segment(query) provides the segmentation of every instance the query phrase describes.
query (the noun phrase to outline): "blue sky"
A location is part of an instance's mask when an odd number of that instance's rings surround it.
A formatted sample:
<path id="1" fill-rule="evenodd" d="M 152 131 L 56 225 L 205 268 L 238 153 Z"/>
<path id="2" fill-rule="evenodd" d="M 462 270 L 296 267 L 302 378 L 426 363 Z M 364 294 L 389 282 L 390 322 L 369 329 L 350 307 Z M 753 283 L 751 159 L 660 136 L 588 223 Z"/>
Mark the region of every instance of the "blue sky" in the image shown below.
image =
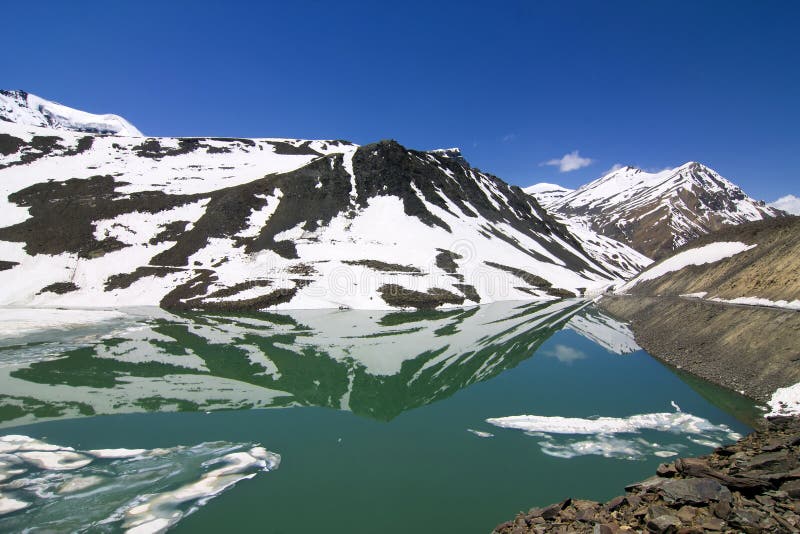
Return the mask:
<path id="1" fill-rule="evenodd" d="M 522 186 L 546 180 L 573 187 L 592 179 L 619 162 L 656 170 L 694 160 L 708 164 L 758 198 L 771 200 L 788 193 L 800 194 L 800 2 L 680 1 L 564 2 L 543 2 L 252 2 L 152 1 L 122 2 L 9 2 L 3 8 L 5 23 L 0 36 L 2 87 L 23 89 L 86 111 L 120 113 L 148 135 L 339 138 L 366 143 L 389 137 L 417 149 L 459 146 L 473 165 Z M 574 152 L 591 163 L 569 173 L 543 163 Z"/>

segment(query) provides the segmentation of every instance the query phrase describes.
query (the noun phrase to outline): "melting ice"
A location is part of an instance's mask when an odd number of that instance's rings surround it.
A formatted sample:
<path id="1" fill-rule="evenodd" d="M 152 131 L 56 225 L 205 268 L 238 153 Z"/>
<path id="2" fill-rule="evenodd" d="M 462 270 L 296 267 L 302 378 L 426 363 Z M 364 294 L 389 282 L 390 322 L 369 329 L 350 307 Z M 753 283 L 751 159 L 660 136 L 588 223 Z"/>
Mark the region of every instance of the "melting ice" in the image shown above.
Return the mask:
<path id="1" fill-rule="evenodd" d="M 160 449 L 103 449 L 80 451 L 20 435 L 0 436 L 0 531 L 51 532 L 70 532 L 90 530 L 96 532 L 126 531 L 134 533 L 157 533 L 165 531 L 217 495 L 241 481 L 253 477 L 260 471 L 272 471 L 279 466 L 280 456 L 257 445 L 214 442 Z"/>
<path id="2" fill-rule="evenodd" d="M 486 419 L 487 422 L 498 427 L 522 430 L 527 435 L 538 438 L 542 452 L 551 456 L 566 458 L 588 455 L 599 455 L 612 458 L 639 459 L 651 454 L 660 457 L 674 456 L 687 447 L 687 443 L 677 442 L 662 444 L 647 440 L 640 436 L 633 437 L 628 435 L 648 431 L 664 432 L 676 436 L 685 435 L 686 441 L 715 447 L 722 441 L 732 441 L 742 437 L 724 424 L 716 425 L 703 418 L 682 412 L 676 404 L 672 403 L 677 411 L 671 412 L 643 414 L 621 417 L 578 418 L 552 416 L 523 415 Z"/>

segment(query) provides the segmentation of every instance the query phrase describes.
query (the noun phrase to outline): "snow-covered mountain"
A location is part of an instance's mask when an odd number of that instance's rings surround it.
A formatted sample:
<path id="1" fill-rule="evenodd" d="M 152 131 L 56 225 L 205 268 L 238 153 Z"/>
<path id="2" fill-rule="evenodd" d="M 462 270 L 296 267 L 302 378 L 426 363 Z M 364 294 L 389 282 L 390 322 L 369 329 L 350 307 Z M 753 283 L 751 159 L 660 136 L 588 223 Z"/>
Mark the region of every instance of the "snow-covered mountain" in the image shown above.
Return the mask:
<path id="1" fill-rule="evenodd" d="M 142 136 L 142 133 L 126 120 L 116 115 L 109 114 L 97 115 L 74 109 L 20 90 L 0 90 L 0 120 L 28 126 L 34 126 L 54 129 L 101 134 L 128 136 Z"/>
<path id="2" fill-rule="evenodd" d="M 556 184 L 542 182 L 522 189 L 527 194 L 534 196 L 541 205 L 546 208 L 555 202 L 561 199 L 568 194 L 573 192 L 574 190 L 566 188 Z"/>
<path id="3" fill-rule="evenodd" d="M 456 149 L 427 152 L 409 150 L 390 140 L 360 147 L 345 141 L 273 139 L 153 138 L 95 135 L 0 122 L 0 305 L 50 305 L 67 306 L 158 305 L 174 309 L 247 310 L 277 307 L 427 308 L 506 300 L 572 296 L 617 284 L 645 266 L 638 255 L 587 230 L 576 233 L 550 216 L 533 198 L 493 176 L 471 168 Z"/>
<path id="4" fill-rule="evenodd" d="M 630 166 L 614 170 L 574 191 L 554 195 L 547 189 L 542 193 L 539 186 L 529 188 L 535 197 L 552 212 L 574 219 L 578 218 L 599 233 L 625 243 L 649 257 L 657 259 L 691 240 L 729 224 L 737 224 L 782 215 L 779 211 L 749 197 L 740 188 L 709 168 L 697 162 L 689 162 L 677 168 L 651 173 Z"/>

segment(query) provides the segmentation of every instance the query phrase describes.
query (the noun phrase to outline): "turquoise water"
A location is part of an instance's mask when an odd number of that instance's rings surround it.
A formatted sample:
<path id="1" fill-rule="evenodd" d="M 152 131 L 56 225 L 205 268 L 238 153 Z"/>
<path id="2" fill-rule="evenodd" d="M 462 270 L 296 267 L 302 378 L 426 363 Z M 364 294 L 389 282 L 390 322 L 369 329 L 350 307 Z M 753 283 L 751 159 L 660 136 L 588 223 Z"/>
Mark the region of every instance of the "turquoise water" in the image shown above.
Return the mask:
<path id="1" fill-rule="evenodd" d="M 164 509 L 181 515 L 171 527 L 177 532 L 302 532 L 321 529 L 327 532 L 485 532 L 522 510 L 570 496 L 603 500 L 618 494 L 625 484 L 647 477 L 670 455 L 697 455 L 746 431 L 757 410 L 743 398 L 693 380 L 689 384 L 634 345 L 627 327 L 580 300 L 544 304 L 501 303 L 465 310 L 417 313 L 322 311 L 238 316 L 175 314 L 140 309 L 124 320 L 8 341 L 0 355 L 0 435 L 22 435 L 82 451 L 93 449 L 164 449 L 159 468 L 178 473 L 175 479 L 143 479 L 138 486 L 125 483 L 153 462 L 154 452 L 122 460 L 96 458 L 88 466 L 58 474 L 86 479 L 89 474 L 102 480 L 90 489 L 40 499 L 31 487 L 0 488 L 0 494 L 27 503 L 29 507 L 0 516 L 0 531 L 12 531 L 60 520 L 72 530 L 123 530 L 122 515 L 146 495 L 169 492 L 200 479 L 213 468 L 194 460 L 261 445 L 281 457 L 280 465 L 268 473 L 248 466 L 224 492 L 178 503 L 171 499 Z M 528 421 L 528 431 L 487 423 L 489 419 L 525 415 L 541 416 Z M 94 511 L 94 523 L 74 516 L 66 501 Z M 30 479 L 53 477 L 53 470 L 28 466 Z M 105 491 L 114 483 L 126 491 Z"/>

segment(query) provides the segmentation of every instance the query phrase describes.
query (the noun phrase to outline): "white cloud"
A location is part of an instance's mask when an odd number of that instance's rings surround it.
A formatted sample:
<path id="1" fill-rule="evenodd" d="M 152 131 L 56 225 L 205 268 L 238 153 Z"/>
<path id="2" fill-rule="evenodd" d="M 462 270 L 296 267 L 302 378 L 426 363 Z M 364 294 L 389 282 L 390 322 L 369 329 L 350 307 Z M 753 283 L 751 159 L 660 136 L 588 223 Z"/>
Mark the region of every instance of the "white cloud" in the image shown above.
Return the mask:
<path id="1" fill-rule="evenodd" d="M 581 157 L 578 150 L 576 150 L 565 155 L 559 159 L 552 159 L 541 164 L 541 165 L 554 166 L 559 167 L 559 172 L 569 172 L 583 168 L 593 163 L 593 159 Z"/>
<path id="2" fill-rule="evenodd" d="M 794 215 L 800 215 L 800 198 L 790 194 L 782 197 L 777 200 L 767 205 L 787 212 Z"/>
<path id="3" fill-rule="evenodd" d="M 515 140 L 517 137 L 517 135 L 513 133 L 509 133 L 509 134 L 503 136 L 502 139 L 503 142 L 509 142 Z"/>
<path id="4" fill-rule="evenodd" d="M 552 350 L 547 350 L 542 353 L 546 356 L 556 358 L 559 362 L 569 364 L 574 363 L 572 362 L 586 358 L 586 354 L 579 350 L 561 344 L 557 344 Z"/>

